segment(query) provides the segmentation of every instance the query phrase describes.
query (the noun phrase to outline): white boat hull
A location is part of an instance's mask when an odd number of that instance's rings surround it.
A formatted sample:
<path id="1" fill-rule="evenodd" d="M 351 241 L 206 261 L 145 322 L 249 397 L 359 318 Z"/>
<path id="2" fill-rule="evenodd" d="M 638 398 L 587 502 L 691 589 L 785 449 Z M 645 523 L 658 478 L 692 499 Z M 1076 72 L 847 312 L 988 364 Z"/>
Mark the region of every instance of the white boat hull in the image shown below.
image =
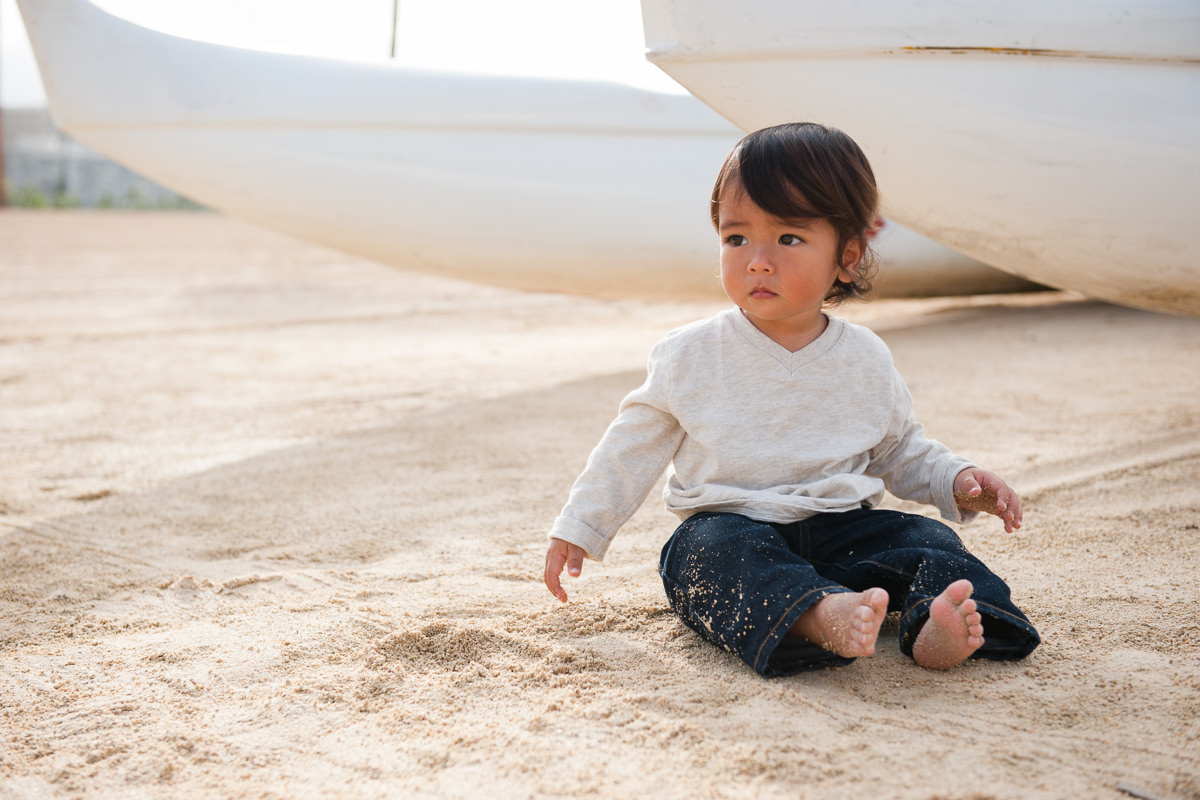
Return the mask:
<path id="1" fill-rule="evenodd" d="M 119 20 L 83 0 L 19 0 L 56 121 L 65 131 L 102 153 L 200 203 L 302 238 L 402 267 L 517 288 L 619 296 L 719 298 L 716 239 L 707 222 L 707 199 L 715 173 L 741 131 L 693 98 L 653 93 L 619 85 L 419 72 L 369 64 L 271 54 L 179 39 Z M 1024 289 L 1028 285 L 896 226 L 891 245 L 881 247 L 888 290 L 894 295 Z"/>
<path id="2" fill-rule="evenodd" d="M 888 216 L 920 233 L 1013 274 L 1117 303 L 1179 313 L 1200 314 L 1200 214 L 1191 196 L 1200 179 L 1200 6 L 1192 0 L 1156 0 L 1125 6 L 1087 0 L 980 2 L 859 0 L 849 6 L 800 0 L 641 0 L 650 59 L 700 99 L 746 130 L 803 118 L 840 127 L 859 142 L 875 167 Z"/>

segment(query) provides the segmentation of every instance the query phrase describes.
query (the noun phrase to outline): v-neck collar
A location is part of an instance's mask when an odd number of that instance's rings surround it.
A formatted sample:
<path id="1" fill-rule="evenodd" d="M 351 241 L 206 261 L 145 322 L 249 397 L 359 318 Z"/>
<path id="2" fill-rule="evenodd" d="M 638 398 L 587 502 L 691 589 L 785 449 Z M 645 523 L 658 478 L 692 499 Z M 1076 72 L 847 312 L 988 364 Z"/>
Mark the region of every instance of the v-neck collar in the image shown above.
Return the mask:
<path id="1" fill-rule="evenodd" d="M 790 371 L 794 371 L 816 360 L 824 355 L 836 344 L 844 330 L 845 322 L 839 318 L 826 315 L 827 323 L 825 330 L 814 340 L 797 351 L 793 352 L 776 342 L 756 327 L 740 308 L 734 307 L 730 312 L 734 328 L 746 341 Z"/>

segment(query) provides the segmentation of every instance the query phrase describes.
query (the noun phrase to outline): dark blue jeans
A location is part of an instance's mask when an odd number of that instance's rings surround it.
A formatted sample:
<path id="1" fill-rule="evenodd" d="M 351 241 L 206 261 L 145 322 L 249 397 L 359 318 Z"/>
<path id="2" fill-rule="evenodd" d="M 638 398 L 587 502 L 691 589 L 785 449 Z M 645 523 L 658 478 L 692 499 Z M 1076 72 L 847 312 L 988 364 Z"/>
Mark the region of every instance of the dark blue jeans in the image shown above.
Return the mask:
<path id="1" fill-rule="evenodd" d="M 983 620 L 985 643 L 972 657 L 1008 660 L 1025 658 L 1041 641 L 1027 617 L 1011 602 L 1009 587 L 966 549 L 955 532 L 935 519 L 892 511 L 863 509 L 842 513 L 825 513 L 791 524 L 762 523 L 738 514 L 706 512 L 694 515 L 679 526 L 662 550 L 659 569 L 671 606 L 685 623 L 705 638 L 736 655 L 763 676 L 772 677 L 852 662 L 805 640 L 785 636 L 801 615 L 825 595 L 882 586 L 890 595 L 889 611 L 900 611 L 900 650 L 911 657 L 913 642 L 928 617 L 930 602 L 952 582 L 965 577 L 972 582 L 976 601 Z"/>

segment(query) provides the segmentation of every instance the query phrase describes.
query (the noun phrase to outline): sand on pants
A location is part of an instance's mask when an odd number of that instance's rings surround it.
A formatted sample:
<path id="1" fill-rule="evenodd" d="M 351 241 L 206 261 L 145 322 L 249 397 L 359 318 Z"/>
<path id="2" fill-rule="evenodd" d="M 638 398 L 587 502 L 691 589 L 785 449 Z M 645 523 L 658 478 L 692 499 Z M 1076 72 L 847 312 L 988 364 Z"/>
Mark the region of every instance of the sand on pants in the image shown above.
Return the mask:
<path id="1" fill-rule="evenodd" d="M 1007 477 L 1023 494 L 1026 524 L 1011 535 L 992 517 L 959 528 L 966 543 L 1008 581 L 1045 641 L 1024 663 L 971 662 L 947 673 L 921 670 L 900 654 L 889 619 L 876 656 L 843 668 L 768 681 L 699 639 L 669 612 L 656 571 L 657 552 L 676 524 L 653 493 L 600 564 L 590 561 L 561 606 L 540 583 L 546 531 L 621 397 L 641 381 L 648 348 L 669 329 L 720 310 L 721 304 L 605 300 L 499 290 L 389 269 L 206 213 L 3 212 L 0 229 L 0 798 L 712 797 L 717 798 L 1198 798 L 1200 781 L 1200 321 L 1113 307 L 1062 294 L 871 302 L 838 312 L 877 330 L 892 348 L 929 434 Z"/>

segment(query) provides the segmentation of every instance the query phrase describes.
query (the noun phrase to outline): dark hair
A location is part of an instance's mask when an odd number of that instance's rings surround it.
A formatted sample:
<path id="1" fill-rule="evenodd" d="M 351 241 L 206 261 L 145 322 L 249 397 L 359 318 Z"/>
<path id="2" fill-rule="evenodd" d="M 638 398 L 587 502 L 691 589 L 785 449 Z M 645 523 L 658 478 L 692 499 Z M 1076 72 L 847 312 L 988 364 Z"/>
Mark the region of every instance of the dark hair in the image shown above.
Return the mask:
<path id="1" fill-rule="evenodd" d="M 765 211 L 781 218 L 822 218 L 828 220 L 838 234 L 838 259 L 851 241 L 858 241 L 863 251 L 852 282 L 836 280 L 825 300 L 833 306 L 845 299 L 862 297 L 871 290 L 876 257 L 869 245 L 869 232 L 876 226 L 878 194 L 873 172 L 866 157 L 856 143 L 842 131 L 814 123 L 788 123 L 759 130 L 744 137 L 728 156 L 720 171 L 712 195 L 710 209 L 713 226 L 719 228 L 721 195 L 731 187 L 744 190 L 749 199 Z"/>

